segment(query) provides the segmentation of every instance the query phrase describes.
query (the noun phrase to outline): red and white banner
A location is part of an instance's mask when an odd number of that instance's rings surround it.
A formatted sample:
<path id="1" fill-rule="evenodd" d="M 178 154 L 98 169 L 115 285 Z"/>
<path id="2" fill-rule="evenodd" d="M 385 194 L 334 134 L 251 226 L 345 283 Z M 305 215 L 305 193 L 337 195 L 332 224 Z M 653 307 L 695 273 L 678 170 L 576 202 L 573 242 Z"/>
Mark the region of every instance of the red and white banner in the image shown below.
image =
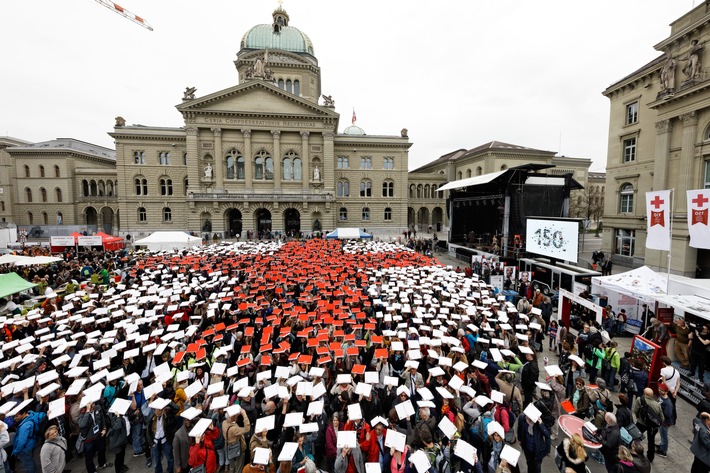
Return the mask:
<path id="1" fill-rule="evenodd" d="M 671 202 L 671 190 L 663 190 L 665 191 L 646 192 L 647 224 L 647 231 L 646 248 L 659 250 L 670 251 L 671 245 L 670 224 Z"/>
<path id="2" fill-rule="evenodd" d="M 700 189 L 698 190 L 691 190 L 687 191 L 687 202 L 688 224 L 690 239 L 689 246 L 697 248 L 710 249 L 710 230 L 708 213 L 710 213 L 710 189 Z"/>

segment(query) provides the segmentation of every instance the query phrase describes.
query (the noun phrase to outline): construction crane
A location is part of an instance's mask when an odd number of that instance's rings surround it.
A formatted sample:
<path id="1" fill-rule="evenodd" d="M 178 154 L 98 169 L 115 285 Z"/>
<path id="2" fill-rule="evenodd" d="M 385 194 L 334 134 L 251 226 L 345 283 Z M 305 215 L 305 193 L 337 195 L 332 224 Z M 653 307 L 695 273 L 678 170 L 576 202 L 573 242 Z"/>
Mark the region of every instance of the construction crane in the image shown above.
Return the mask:
<path id="1" fill-rule="evenodd" d="M 129 11 L 117 4 L 113 2 L 106 0 L 94 0 L 98 3 L 126 18 L 135 23 L 153 32 L 153 28 L 142 18 Z"/>

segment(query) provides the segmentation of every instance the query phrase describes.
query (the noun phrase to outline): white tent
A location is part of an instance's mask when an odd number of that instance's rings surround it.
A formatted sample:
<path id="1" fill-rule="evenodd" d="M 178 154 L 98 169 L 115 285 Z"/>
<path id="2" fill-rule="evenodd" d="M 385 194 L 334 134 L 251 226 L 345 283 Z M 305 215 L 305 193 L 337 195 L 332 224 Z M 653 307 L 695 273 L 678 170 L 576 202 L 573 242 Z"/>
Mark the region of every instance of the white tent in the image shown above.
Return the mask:
<path id="1" fill-rule="evenodd" d="M 627 272 L 608 276 L 592 277 L 592 293 L 599 293 L 600 289 L 611 290 L 637 299 L 647 303 L 652 303 L 660 296 L 666 296 L 667 276 L 656 272 L 646 266 L 643 266 Z"/>
<path id="2" fill-rule="evenodd" d="M 199 237 L 192 236 L 184 232 L 172 231 L 160 231 L 152 233 L 150 236 L 134 242 L 134 246 L 146 246 L 148 250 L 153 252 L 164 251 L 187 248 L 201 244 L 202 239 Z"/>
<path id="3" fill-rule="evenodd" d="M 372 235 L 362 231 L 358 228 L 337 228 L 337 229 L 327 234 L 325 238 L 328 239 L 372 239 Z"/>

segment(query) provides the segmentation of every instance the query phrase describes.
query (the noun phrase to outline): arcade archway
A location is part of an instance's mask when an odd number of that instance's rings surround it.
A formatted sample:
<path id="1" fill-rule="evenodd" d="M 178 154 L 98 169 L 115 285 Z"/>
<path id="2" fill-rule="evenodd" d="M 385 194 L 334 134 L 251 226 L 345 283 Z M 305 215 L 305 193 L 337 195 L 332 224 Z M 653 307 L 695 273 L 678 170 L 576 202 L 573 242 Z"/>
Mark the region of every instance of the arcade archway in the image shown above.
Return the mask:
<path id="1" fill-rule="evenodd" d="M 237 209 L 231 209 L 226 212 L 226 227 L 228 234 L 230 238 L 239 238 L 242 233 L 242 216 L 241 212 Z"/>
<path id="2" fill-rule="evenodd" d="M 257 232 L 259 237 L 264 237 L 269 232 L 269 237 L 272 229 L 272 220 L 271 213 L 268 209 L 260 208 L 255 213 L 255 218 L 257 226 Z"/>
<path id="3" fill-rule="evenodd" d="M 291 236 L 297 236 L 300 232 L 300 214 L 298 210 L 291 208 L 285 210 L 284 215 L 284 228 L 286 235 Z"/>

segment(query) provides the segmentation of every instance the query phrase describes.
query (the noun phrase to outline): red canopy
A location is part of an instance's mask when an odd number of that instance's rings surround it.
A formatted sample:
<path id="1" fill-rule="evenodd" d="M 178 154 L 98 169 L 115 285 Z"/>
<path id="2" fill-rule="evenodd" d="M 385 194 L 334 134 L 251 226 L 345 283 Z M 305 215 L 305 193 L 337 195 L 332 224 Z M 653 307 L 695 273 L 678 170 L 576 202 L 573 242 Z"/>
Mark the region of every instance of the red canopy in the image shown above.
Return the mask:
<path id="1" fill-rule="evenodd" d="M 104 250 L 115 251 L 124 248 L 125 244 L 123 238 L 118 237 L 101 232 L 97 232 L 94 236 L 101 236 Z"/>

